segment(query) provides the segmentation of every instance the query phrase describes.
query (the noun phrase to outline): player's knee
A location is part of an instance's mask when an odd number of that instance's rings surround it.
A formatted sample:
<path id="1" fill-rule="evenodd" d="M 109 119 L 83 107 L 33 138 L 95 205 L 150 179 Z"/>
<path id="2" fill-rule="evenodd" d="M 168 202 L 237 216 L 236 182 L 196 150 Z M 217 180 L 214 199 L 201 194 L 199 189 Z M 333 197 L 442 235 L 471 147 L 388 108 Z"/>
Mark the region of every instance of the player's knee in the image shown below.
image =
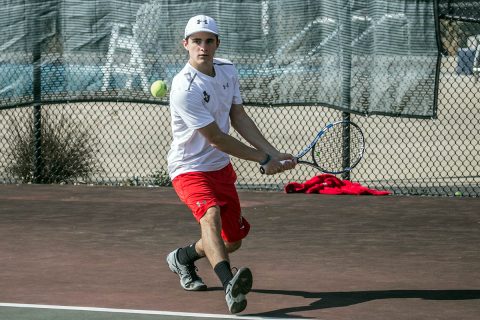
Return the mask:
<path id="1" fill-rule="evenodd" d="M 216 225 L 221 224 L 220 208 L 218 206 L 214 206 L 209 208 L 204 215 L 200 220 L 200 224 L 203 225 Z"/>
<path id="2" fill-rule="evenodd" d="M 225 242 L 225 247 L 226 245 L 227 252 L 231 253 L 239 249 L 241 249 L 240 248 L 242 244 L 242 240 L 238 240 L 240 241 L 232 242 Z"/>

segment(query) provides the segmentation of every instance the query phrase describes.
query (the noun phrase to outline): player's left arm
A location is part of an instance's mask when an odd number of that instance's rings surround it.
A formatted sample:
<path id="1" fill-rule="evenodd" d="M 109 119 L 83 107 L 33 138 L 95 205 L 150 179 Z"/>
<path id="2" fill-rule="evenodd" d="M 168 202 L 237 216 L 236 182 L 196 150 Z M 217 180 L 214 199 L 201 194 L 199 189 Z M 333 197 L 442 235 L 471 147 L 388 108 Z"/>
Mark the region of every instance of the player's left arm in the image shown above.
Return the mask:
<path id="1" fill-rule="evenodd" d="M 293 160 L 294 156 L 290 154 L 286 153 L 282 153 L 279 151 L 266 139 L 257 126 L 247 113 L 243 105 L 239 104 L 233 104 L 230 111 L 230 118 L 232 126 L 241 136 L 253 146 L 257 149 L 265 152 L 277 160 Z M 288 166 L 284 169 L 290 169 L 294 167 L 294 164 Z"/>

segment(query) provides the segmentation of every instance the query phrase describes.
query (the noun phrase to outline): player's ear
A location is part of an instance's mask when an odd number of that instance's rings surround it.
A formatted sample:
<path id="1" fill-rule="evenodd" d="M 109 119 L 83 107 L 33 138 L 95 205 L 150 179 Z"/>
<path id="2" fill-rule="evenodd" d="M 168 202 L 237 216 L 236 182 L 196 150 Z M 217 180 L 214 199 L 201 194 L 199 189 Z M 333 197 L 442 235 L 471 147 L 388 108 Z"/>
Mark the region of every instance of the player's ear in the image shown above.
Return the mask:
<path id="1" fill-rule="evenodd" d="M 218 50 L 218 48 L 220 44 L 220 40 L 217 35 L 216 38 L 217 42 L 216 40 L 217 43 L 216 47 Z"/>
<path id="2" fill-rule="evenodd" d="M 188 37 L 187 39 L 183 39 L 182 41 L 183 47 L 186 48 L 184 49 L 188 51 L 188 47 L 187 49 L 188 43 Z"/>

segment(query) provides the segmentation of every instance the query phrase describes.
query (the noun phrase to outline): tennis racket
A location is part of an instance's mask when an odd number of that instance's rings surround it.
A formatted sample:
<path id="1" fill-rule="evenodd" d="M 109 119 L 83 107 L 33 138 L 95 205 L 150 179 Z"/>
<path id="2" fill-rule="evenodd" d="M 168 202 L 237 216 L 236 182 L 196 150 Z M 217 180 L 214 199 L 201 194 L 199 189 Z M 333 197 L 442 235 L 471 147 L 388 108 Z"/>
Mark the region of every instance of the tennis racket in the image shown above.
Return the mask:
<path id="1" fill-rule="evenodd" d="M 338 174 L 350 171 L 362 160 L 365 148 L 364 136 L 360 127 L 356 124 L 350 121 L 343 120 L 327 124 L 322 130 L 320 130 L 312 142 L 296 156 L 297 163 L 309 165 L 325 173 Z M 309 153 L 311 154 L 311 162 L 301 158 Z M 259 170 L 263 174 L 266 172 L 262 165 Z M 286 162 L 291 160 L 282 160 Z"/>

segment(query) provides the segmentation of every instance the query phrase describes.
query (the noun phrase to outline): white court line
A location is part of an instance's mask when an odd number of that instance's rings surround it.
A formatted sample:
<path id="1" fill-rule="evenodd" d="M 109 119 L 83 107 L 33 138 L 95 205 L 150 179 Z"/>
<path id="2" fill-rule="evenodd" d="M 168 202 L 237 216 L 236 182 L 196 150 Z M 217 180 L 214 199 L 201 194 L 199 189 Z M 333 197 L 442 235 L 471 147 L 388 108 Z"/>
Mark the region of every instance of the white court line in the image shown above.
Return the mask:
<path id="1" fill-rule="evenodd" d="M 26 304 L 8 303 L 0 303 L 0 307 L 28 308 L 37 309 L 63 310 L 72 311 L 100 312 L 134 314 L 174 316 L 184 317 L 207 318 L 234 319 L 257 320 L 264 320 L 285 319 L 283 318 L 261 317 L 216 314 L 196 313 L 176 312 L 149 310 L 121 309 L 90 307 L 65 306 L 53 305 Z M 289 318 L 290 319 L 296 319 L 294 318 Z"/>

